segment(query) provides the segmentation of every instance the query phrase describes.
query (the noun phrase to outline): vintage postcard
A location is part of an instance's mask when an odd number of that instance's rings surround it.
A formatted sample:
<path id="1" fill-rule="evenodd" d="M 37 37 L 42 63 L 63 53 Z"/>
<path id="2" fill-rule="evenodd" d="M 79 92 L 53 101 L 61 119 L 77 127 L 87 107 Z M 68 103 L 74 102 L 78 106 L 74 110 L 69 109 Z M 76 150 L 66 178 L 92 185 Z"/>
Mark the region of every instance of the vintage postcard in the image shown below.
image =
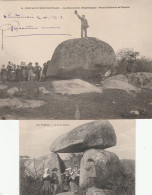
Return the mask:
<path id="1" fill-rule="evenodd" d="M 73 1 L 35 1 L 31 2 L 27 1 L 14 1 L 10 2 L 6 1 L 0 1 L 0 118 L 5 120 L 12 119 L 34 120 L 36 119 L 47 120 L 69 120 L 79 119 L 84 120 L 117 119 L 152 118 L 152 27 L 151 22 L 152 14 L 151 10 L 152 4 L 151 0 L 114 0 L 92 1 Z"/>
<path id="2" fill-rule="evenodd" d="M 57 194 L 66 195 L 135 195 L 135 120 L 104 120 L 86 121 L 64 120 L 30 121 L 24 120 L 26 121 L 20 121 L 19 153 L 20 167 L 19 169 L 20 173 L 20 195 L 53 195 Z"/>

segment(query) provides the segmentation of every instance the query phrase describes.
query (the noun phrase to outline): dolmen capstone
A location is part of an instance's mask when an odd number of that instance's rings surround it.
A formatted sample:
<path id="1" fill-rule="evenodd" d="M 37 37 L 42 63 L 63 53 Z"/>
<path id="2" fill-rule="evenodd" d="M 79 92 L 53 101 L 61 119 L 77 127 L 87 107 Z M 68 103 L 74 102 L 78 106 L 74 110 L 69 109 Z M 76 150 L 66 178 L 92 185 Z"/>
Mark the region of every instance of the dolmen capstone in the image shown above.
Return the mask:
<path id="1" fill-rule="evenodd" d="M 116 145 L 116 135 L 114 130 L 112 126 L 109 121 L 92 121 L 94 122 L 87 123 L 80 126 L 63 135 L 58 138 L 51 144 L 50 149 L 52 152 L 63 153 L 71 153 L 84 152 L 89 149 L 91 148 L 98 149 L 105 149 Z"/>
<path id="2" fill-rule="evenodd" d="M 47 77 L 51 77 L 53 76 L 57 77 L 61 79 L 70 79 L 79 78 L 79 79 L 96 77 L 99 73 L 106 74 L 104 73 L 114 65 L 116 60 L 116 56 L 114 51 L 112 47 L 107 43 L 96 38 L 92 37 L 86 37 L 88 38 L 84 38 L 70 39 L 66 41 L 65 41 L 58 45 L 53 54 L 51 61 L 48 62 Z"/>

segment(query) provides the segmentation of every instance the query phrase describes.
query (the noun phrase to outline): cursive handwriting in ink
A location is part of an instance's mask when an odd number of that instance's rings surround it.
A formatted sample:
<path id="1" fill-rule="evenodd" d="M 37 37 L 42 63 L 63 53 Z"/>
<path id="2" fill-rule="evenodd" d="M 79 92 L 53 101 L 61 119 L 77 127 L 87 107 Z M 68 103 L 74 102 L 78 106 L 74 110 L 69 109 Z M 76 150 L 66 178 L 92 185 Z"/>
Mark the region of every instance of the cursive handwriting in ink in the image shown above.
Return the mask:
<path id="1" fill-rule="evenodd" d="M 43 16 L 37 15 L 38 16 L 28 15 L 20 14 L 8 13 L 10 14 L 5 14 L 4 13 L 3 18 L 8 19 L 31 19 L 46 20 L 59 20 L 63 19 L 63 16 L 59 15 L 54 15 L 50 16 L 44 15 Z"/>
<path id="2" fill-rule="evenodd" d="M 1 47 L 3 51 L 4 45 L 4 31 L 8 31 L 9 30 L 13 31 L 15 27 L 16 28 L 19 28 L 20 27 L 20 23 L 17 21 L 13 21 L 10 23 L 4 24 L 0 26 L 2 40 Z"/>

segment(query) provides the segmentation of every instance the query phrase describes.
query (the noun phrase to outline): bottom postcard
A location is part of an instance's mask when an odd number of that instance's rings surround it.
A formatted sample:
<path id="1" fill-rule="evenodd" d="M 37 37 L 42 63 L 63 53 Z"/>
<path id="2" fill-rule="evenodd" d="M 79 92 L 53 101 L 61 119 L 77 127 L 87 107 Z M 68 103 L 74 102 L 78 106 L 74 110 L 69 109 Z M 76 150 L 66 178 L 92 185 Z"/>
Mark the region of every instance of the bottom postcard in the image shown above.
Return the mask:
<path id="1" fill-rule="evenodd" d="M 56 195 L 54 194 L 66 195 L 135 195 L 135 120 L 99 120 L 91 121 L 93 120 L 57 121 L 50 121 L 21 121 L 20 126 L 20 195 Z"/>

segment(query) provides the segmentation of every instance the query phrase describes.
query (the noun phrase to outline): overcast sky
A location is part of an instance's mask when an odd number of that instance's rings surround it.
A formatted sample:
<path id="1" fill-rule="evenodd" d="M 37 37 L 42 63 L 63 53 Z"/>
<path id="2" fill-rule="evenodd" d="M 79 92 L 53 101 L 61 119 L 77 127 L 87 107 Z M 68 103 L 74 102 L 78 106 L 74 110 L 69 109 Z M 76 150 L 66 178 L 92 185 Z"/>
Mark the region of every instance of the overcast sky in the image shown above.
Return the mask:
<path id="1" fill-rule="evenodd" d="M 27 155 L 31 157 L 31 158 L 35 157 L 36 158 L 50 153 L 49 148 L 52 142 L 61 135 L 65 133 L 82 124 L 84 124 L 91 121 L 73 121 L 69 120 L 67 121 L 20 121 L 20 155 Z M 117 138 L 117 145 L 111 148 L 107 149 L 108 150 L 112 152 L 114 152 L 118 155 L 120 159 L 135 159 L 135 120 L 110 120 L 110 121 L 114 128 Z M 45 124 L 49 126 L 41 126 Z"/>
<path id="2" fill-rule="evenodd" d="M 152 0 L 146 0 L 107 0 L 103 1 L 66 1 L 66 4 L 62 1 L 38 2 L 33 2 L 33 5 L 27 1 L 28 2 L 12 2 L 0 1 L 0 26 L 4 24 L 8 24 L 17 20 L 20 24 L 20 27 L 32 26 L 39 27 L 61 27 L 56 29 L 27 30 L 11 31 L 4 31 L 4 47 L 3 52 L 0 48 L 0 64 L 4 63 L 6 64 L 9 60 L 15 63 L 19 63 L 24 60 L 27 64 L 30 61 L 34 62 L 38 61 L 41 65 L 45 62 L 51 59 L 51 57 L 57 45 L 66 40 L 80 37 L 80 21 L 73 12 L 75 10 L 68 9 L 62 10 L 64 9 L 19 9 L 21 8 L 33 6 L 33 7 L 51 7 L 56 6 L 63 7 L 63 5 L 70 6 L 98 7 L 111 6 L 127 6 L 131 8 L 121 8 L 117 9 L 113 8 L 101 9 L 78 9 L 78 13 L 81 15 L 85 14 L 90 27 L 88 30 L 88 36 L 95 37 L 108 43 L 113 47 L 116 52 L 122 48 L 133 48 L 148 57 L 152 57 L 152 27 L 151 23 L 152 13 Z M 62 16 L 62 19 L 53 20 L 25 19 L 7 19 L 3 17 L 4 13 L 7 17 L 8 14 L 16 14 L 30 16 L 39 17 L 45 16 L 49 17 L 54 16 Z M 59 35 L 31 36 L 9 37 L 12 36 L 34 34 L 40 34 L 67 34 L 65 35 Z M 1 36 L 0 38 L 0 45 L 1 43 Z"/>

